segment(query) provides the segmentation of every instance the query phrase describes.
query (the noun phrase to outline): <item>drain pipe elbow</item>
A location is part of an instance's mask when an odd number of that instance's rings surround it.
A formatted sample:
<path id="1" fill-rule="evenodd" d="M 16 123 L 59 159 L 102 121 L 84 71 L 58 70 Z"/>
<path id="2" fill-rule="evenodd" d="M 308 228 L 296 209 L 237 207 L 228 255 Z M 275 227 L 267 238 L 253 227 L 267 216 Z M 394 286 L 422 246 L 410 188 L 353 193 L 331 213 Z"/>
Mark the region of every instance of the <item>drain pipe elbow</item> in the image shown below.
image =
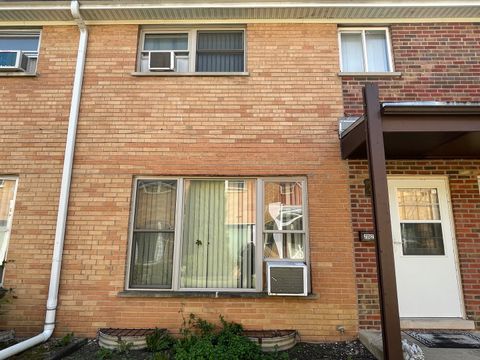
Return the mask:
<path id="1" fill-rule="evenodd" d="M 47 341 L 52 335 L 54 331 L 60 279 L 65 233 L 70 185 L 73 166 L 73 161 L 75 146 L 77 126 L 79 114 L 80 103 L 88 38 L 88 31 L 79 11 L 79 4 L 77 0 L 71 1 L 71 12 L 79 29 L 80 34 L 72 93 L 63 168 L 61 183 L 59 204 L 51 269 L 50 280 L 46 311 L 44 328 L 43 332 L 33 337 L 0 351 L 0 360 L 6 359 L 14 355 Z"/>

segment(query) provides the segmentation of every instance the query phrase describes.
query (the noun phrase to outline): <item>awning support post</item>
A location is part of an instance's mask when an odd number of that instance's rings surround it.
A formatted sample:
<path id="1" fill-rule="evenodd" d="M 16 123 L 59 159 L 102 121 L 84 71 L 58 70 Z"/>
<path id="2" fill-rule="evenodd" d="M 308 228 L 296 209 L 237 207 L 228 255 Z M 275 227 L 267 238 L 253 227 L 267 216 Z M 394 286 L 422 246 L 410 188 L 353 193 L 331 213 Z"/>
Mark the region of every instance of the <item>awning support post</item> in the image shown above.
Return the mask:
<path id="1" fill-rule="evenodd" d="M 403 360 L 403 353 L 401 343 L 401 337 L 397 295 L 394 256 L 389 204 L 388 188 L 385 157 L 381 111 L 378 88 L 377 84 L 367 83 L 363 91 L 366 114 L 366 130 L 368 162 L 372 191 L 372 204 L 376 238 L 376 260 L 378 273 L 382 332 L 384 360 Z"/>

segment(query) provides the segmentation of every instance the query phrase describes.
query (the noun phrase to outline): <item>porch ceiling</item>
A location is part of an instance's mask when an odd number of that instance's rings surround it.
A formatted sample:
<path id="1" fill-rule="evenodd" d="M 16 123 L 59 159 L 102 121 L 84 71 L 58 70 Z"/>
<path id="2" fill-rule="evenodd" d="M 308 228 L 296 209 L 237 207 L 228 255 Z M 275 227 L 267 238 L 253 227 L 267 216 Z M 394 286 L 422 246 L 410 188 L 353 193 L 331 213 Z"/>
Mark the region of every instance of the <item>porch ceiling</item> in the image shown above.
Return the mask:
<path id="1" fill-rule="evenodd" d="M 385 103 L 381 106 L 383 133 L 386 159 L 437 159 L 460 158 L 480 158 L 480 106 L 476 104 L 443 104 L 433 103 L 425 104 Z M 361 118 L 342 134 L 341 140 L 342 159 L 367 159 L 365 119 Z"/>

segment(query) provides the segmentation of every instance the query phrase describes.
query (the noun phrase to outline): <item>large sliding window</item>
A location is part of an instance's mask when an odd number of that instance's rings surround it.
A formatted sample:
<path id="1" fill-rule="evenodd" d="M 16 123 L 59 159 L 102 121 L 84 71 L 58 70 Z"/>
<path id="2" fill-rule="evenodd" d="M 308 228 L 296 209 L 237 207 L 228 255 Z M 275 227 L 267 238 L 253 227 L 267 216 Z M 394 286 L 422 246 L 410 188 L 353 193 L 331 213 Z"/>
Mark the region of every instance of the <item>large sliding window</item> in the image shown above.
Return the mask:
<path id="1" fill-rule="evenodd" d="M 283 181 L 243 178 L 139 179 L 135 180 L 135 196 L 133 208 L 128 289 L 144 289 L 198 291 L 262 291 L 262 281 L 256 277 L 262 274 L 263 259 L 305 261 L 306 225 L 304 206 L 304 181 Z M 259 206 L 264 207 L 266 212 L 259 211 Z"/>

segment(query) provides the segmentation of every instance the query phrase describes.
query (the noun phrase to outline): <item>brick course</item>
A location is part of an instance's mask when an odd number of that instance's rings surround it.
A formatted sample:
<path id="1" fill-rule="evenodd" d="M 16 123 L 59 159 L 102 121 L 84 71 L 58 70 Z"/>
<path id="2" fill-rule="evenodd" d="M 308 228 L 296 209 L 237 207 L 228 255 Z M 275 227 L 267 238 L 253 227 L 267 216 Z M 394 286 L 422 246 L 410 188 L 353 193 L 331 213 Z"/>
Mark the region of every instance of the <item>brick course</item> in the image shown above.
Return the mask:
<path id="1" fill-rule="evenodd" d="M 181 314 L 196 313 L 213 321 L 221 313 L 228 319 L 242 322 L 246 328 L 298 328 L 303 340 L 336 340 L 356 337 L 358 323 L 349 208 L 347 165 L 340 160 L 336 121 L 342 113 L 341 83 L 338 77 L 338 47 L 336 25 L 254 24 L 247 26 L 248 70 L 251 75 L 242 77 L 136 77 L 131 75 L 135 68 L 138 27 L 133 25 L 111 26 L 91 26 L 74 164 L 61 284 L 57 334 L 72 331 L 79 335 L 93 336 L 99 327 L 166 327 L 176 333 L 181 324 Z M 318 299 L 274 298 L 258 299 L 122 298 L 117 295 L 124 287 L 132 182 L 134 175 L 225 176 L 305 175 L 308 179 L 310 234 L 310 252 L 313 289 Z M 15 300 L 6 319 L 22 334 L 40 330 L 47 289 L 43 286 L 38 289 L 37 309 L 25 301 L 30 310 L 28 320 L 21 317 L 20 303 Z M 20 242 L 14 232 L 10 246 L 18 264 L 31 264 L 34 260 L 19 254 L 37 234 L 25 235 L 25 242 Z M 24 276 L 14 270 L 7 271 L 7 282 L 27 296 L 33 288 L 23 286 Z M 45 233 L 45 264 L 49 263 L 54 233 Z M 56 33 L 56 29 L 48 28 L 42 44 L 44 52 L 55 45 L 48 40 L 47 32 Z M 48 283 L 48 272 L 46 267 L 36 275 L 43 284 Z M 22 206 L 16 213 L 16 227 L 22 227 Z M 76 28 L 64 28 L 68 38 L 76 38 Z M 344 324 L 346 331 L 343 336 L 335 329 Z M 56 202 L 52 202 L 51 217 L 55 216 Z"/>

